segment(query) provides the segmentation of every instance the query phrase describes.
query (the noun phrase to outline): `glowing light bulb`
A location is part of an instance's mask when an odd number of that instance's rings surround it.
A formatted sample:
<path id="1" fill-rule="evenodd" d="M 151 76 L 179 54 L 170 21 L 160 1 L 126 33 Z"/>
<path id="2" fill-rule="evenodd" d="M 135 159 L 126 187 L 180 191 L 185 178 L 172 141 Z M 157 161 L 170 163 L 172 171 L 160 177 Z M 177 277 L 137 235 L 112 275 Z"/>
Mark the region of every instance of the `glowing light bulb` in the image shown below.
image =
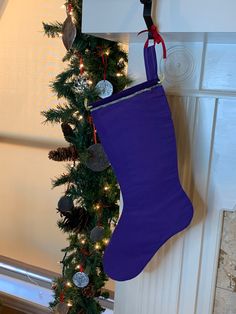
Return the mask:
<path id="1" fill-rule="evenodd" d="M 72 287 L 71 281 L 70 283 L 69 280 L 66 284 L 67 287 Z"/>
<path id="2" fill-rule="evenodd" d="M 96 206 L 95 204 L 95 209 L 99 210 L 101 208 L 99 204 L 97 204 Z"/>
<path id="3" fill-rule="evenodd" d="M 74 304 L 70 301 L 68 301 L 67 304 L 68 307 L 72 307 L 73 305 Z"/>
<path id="4" fill-rule="evenodd" d="M 81 266 L 80 264 L 76 265 L 75 269 L 76 268 L 78 270 L 80 270 Z"/>
<path id="5" fill-rule="evenodd" d="M 121 73 L 117 73 L 116 75 L 117 77 L 121 77 L 123 75 Z"/>
<path id="6" fill-rule="evenodd" d="M 105 53 L 108 57 L 110 53 L 110 51 L 108 50 L 106 50 Z"/>
<path id="7" fill-rule="evenodd" d="M 99 244 L 98 243 L 95 245 L 95 249 L 98 250 L 101 248 Z"/>
<path id="8" fill-rule="evenodd" d="M 106 191 L 110 190 L 109 189 L 109 186 L 105 186 L 104 189 Z"/>
<path id="9" fill-rule="evenodd" d="M 85 244 L 86 242 L 85 238 L 84 240 L 83 238 L 80 242 L 82 243 L 80 244 Z"/>
<path id="10" fill-rule="evenodd" d="M 80 114 L 78 118 L 80 122 L 82 119 L 83 121 L 83 116 L 81 115 Z"/>
<path id="11" fill-rule="evenodd" d="M 103 241 L 106 246 L 109 242 L 109 239 L 104 239 Z"/>
<path id="12" fill-rule="evenodd" d="M 80 64 L 79 68 L 82 69 L 84 66 L 84 64 Z"/>
<path id="13" fill-rule="evenodd" d="M 90 86 L 91 84 L 92 86 L 93 82 L 92 80 L 88 80 L 87 82 Z"/>

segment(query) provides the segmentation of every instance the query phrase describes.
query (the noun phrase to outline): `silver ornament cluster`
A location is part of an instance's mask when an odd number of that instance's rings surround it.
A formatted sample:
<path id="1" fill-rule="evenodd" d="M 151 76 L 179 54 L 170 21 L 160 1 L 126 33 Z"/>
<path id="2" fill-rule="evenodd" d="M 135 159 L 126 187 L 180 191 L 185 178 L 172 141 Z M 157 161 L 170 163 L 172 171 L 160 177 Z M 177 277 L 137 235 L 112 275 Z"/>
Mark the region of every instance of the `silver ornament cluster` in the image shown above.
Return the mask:
<path id="1" fill-rule="evenodd" d="M 80 74 L 74 82 L 74 91 L 78 93 L 82 93 L 84 90 L 84 89 L 89 87 L 88 80 L 88 76 L 83 74 L 81 76 Z"/>

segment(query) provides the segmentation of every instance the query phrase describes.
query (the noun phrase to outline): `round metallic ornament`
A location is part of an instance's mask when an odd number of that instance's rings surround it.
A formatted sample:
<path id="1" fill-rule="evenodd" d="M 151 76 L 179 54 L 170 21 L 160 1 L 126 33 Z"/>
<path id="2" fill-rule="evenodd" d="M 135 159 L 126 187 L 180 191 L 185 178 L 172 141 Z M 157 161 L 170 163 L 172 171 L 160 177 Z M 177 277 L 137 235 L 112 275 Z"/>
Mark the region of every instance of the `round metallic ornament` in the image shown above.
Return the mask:
<path id="1" fill-rule="evenodd" d="M 104 235 L 104 228 L 100 226 L 95 226 L 97 227 L 93 228 L 90 234 L 90 239 L 94 242 L 99 242 L 103 239 Z"/>
<path id="2" fill-rule="evenodd" d="M 107 80 L 102 80 L 97 83 L 96 87 L 99 91 L 99 97 L 103 99 L 108 97 L 112 95 L 113 91 L 113 85 Z"/>
<path id="3" fill-rule="evenodd" d="M 66 213 L 71 212 L 74 207 L 73 201 L 71 197 L 67 196 L 62 196 L 64 197 L 61 197 L 58 203 L 58 210 L 62 213 Z"/>
<path id="4" fill-rule="evenodd" d="M 101 144 L 95 144 L 91 146 L 90 146 L 87 151 L 88 151 L 88 157 L 85 163 L 87 167 L 95 172 L 99 172 L 104 170 L 110 166 L 110 164 L 107 157 Z"/>
<path id="5" fill-rule="evenodd" d="M 74 274 L 72 279 L 74 284 L 79 288 L 83 288 L 87 286 L 89 283 L 89 278 L 87 274 L 83 272 L 78 272 Z"/>

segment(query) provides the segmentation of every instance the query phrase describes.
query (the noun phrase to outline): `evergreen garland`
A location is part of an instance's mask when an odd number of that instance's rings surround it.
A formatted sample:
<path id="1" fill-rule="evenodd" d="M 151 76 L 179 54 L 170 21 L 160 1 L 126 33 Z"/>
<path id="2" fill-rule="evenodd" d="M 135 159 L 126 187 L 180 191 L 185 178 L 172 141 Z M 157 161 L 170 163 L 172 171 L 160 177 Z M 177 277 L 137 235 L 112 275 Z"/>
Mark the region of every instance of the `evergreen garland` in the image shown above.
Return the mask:
<path id="1" fill-rule="evenodd" d="M 45 122 L 56 123 L 60 124 L 65 138 L 70 145 L 66 148 L 60 148 L 49 153 L 49 158 L 58 161 L 69 161 L 66 172 L 62 174 L 53 181 L 53 187 L 65 185 L 65 194 L 58 204 L 58 212 L 60 216 L 58 223 L 59 228 L 68 234 L 68 246 L 62 250 L 64 257 L 62 261 L 63 271 L 61 277 L 55 279 L 53 286 L 56 299 L 49 305 L 55 313 L 86 314 L 101 314 L 104 310 L 98 301 L 99 297 L 108 298 L 109 294 L 102 289 L 108 279 L 103 270 L 102 257 L 112 231 L 117 222 L 119 211 L 119 188 L 111 166 L 101 172 L 95 172 L 86 167 L 86 159 L 88 155 L 88 148 L 94 144 L 94 129 L 90 114 L 86 105 L 99 99 L 96 84 L 103 79 L 104 71 L 104 65 L 101 54 L 107 54 L 107 63 L 106 78 L 113 84 L 115 94 L 123 89 L 132 82 L 125 73 L 125 69 L 127 61 L 127 54 L 120 47 L 118 43 L 86 35 L 81 33 L 82 0 L 69 0 L 65 4 L 68 14 L 72 15 L 77 32 L 72 47 L 67 52 L 62 61 L 67 63 L 67 68 L 55 78 L 51 85 L 53 92 L 61 99 L 65 100 L 65 103 L 42 113 L 45 118 Z M 59 37 L 63 30 L 63 23 L 56 22 L 51 24 L 43 23 L 45 34 L 50 38 Z M 73 277 L 76 272 L 86 273 L 89 278 L 89 284 L 81 289 L 74 284 Z M 97 226 L 104 228 L 104 235 L 102 240 L 98 242 L 92 242 L 90 234 Z"/>

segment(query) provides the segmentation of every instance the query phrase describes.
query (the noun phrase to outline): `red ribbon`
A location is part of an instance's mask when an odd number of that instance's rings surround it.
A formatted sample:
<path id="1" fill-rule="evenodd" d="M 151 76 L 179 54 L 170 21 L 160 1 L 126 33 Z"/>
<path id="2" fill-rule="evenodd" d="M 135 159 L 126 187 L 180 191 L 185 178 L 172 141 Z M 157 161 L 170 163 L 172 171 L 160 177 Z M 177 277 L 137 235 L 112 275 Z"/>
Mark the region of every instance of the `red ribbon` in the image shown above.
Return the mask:
<path id="1" fill-rule="evenodd" d="M 104 75 L 104 80 L 106 80 L 107 69 L 108 63 L 108 57 L 104 52 L 103 47 L 96 47 L 101 50 L 101 54 L 102 62 L 104 66 L 104 73 L 103 77 Z"/>
<path id="2" fill-rule="evenodd" d="M 139 35 L 145 32 L 150 32 L 152 35 L 154 42 L 154 44 L 162 44 L 163 52 L 163 58 L 166 59 L 167 55 L 166 47 L 165 44 L 164 40 L 157 30 L 157 27 L 153 24 L 149 30 L 144 30 L 138 33 L 138 35 Z M 146 48 L 148 47 L 149 39 L 150 38 L 148 38 L 145 43 L 144 47 Z"/>
<path id="3" fill-rule="evenodd" d="M 83 59 L 81 55 L 80 57 L 80 61 L 79 59 L 80 65 L 80 75 L 83 75 L 84 71 Z"/>
<path id="4" fill-rule="evenodd" d="M 102 60 L 104 67 L 104 80 L 106 80 L 107 66 L 107 55 L 103 53 L 102 54 Z"/>
<path id="5" fill-rule="evenodd" d="M 79 61 L 80 67 L 79 65 L 80 71 L 80 75 L 83 75 L 84 71 L 83 57 L 82 56 L 80 52 L 77 52 L 77 54 Z"/>
<path id="6" fill-rule="evenodd" d="M 89 118 L 89 122 L 93 127 L 93 135 L 94 143 L 97 144 L 97 138 L 96 129 L 91 116 L 89 116 L 88 120 Z"/>
<path id="7" fill-rule="evenodd" d="M 65 298 L 64 293 L 62 292 L 60 292 L 59 299 L 61 303 L 63 303 Z"/>
<path id="8" fill-rule="evenodd" d="M 67 7 L 68 14 L 70 14 L 72 10 L 72 4 L 70 2 Z"/>

